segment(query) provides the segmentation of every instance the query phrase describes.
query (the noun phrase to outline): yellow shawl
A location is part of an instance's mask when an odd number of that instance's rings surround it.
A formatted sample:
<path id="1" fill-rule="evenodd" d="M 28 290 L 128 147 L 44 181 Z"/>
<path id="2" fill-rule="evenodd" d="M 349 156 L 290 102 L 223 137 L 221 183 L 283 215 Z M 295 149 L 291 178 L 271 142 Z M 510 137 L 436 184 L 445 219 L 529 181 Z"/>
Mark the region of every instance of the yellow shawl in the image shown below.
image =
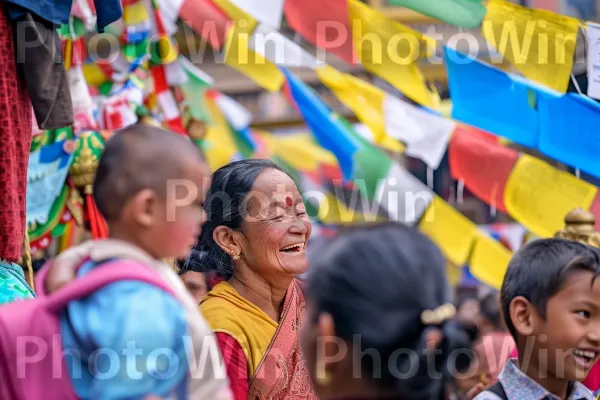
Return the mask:
<path id="1" fill-rule="evenodd" d="M 203 299 L 200 308 L 202 313 L 215 333 L 220 332 L 228 334 L 237 340 L 245 354 L 248 364 L 248 371 L 249 377 L 253 376 L 268 348 L 278 328 L 278 323 L 265 314 L 261 309 L 241 296 L 232 286 L 225 282 L 221 282 L 212 289 Z"/>

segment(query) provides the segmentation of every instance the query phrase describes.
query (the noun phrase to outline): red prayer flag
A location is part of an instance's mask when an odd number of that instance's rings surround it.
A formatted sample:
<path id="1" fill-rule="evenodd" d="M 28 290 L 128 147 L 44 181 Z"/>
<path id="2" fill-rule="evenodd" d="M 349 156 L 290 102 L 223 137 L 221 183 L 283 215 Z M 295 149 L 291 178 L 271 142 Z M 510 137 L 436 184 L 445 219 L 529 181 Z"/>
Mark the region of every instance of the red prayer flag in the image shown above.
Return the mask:
<path id="1" fill-rule="evenodd" d="M 229 19 L 211 0 L 184 0 L 183 4 L 180 10 L 180 17 L 186 22 L 207 42 L 215 49 L 221 49 L 225 42 L 229 23 Z"/>
<path id="2" fill-rule="evenodd" d="M 349 14 L 347 0 L 286 0 L 284 10 L 285 15 L 290 26 L 301 35 L 314 45 L 336 55 L 348 63 L 355 63 L 352 31 L 352 27 Z"/>
<path id="3" fill-rule="evenodd" d="M 517 151 L 501 145 L 495 137 L 473 127 L 459 124 L 455 130 L 449 145 L 449 160 L 452 177 L 457 180 L 462 180 L 467 188 L 475 195 L 487 203 L 492 205 L 502 212 L 507 212 L 503 197 L 506 184 L 510 174 L 519 156 Z"/>
<path id="4" fill-rule="evenodd" d="M 590 211 L 596 216 L 596 221 L 595 228 L 596 230 L 600 230 L 600 191 L 599 191 L 595 198 L 590 207 Z M 599 363 L 597 363 L 598 367 L 597 370 L 599 376 L 598 379 L 599 384 L 598 389 L 600 389 L 600 361 Z"/>

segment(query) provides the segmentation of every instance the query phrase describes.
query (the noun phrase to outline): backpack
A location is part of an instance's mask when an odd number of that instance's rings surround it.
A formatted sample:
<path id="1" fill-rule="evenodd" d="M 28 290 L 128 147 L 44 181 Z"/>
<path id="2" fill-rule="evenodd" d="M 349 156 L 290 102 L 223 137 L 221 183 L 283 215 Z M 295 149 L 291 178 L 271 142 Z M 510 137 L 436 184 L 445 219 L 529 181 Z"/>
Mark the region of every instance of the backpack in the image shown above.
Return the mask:
<path id="1" fill-rule="evenodd" d="M 111 260 L 100 268 L 95 268 L 84 276 L 76 279 L 62 288 L 50 294 L 45 292 L 45 282 L 50 266 L 43 267 L 36 278 L 37 298 L 14 302 L 0 307 L 0 378 L 0 400 L 38 400 L 57 399 L 66 400 L 77 399 L 64 361 L 60 325 L 60 315 L 69 302 L 88 296 L 107 285 L 118 281 L 133 280 L 148 283 L 174 295 L 173 291 L 157 272 L 142 264 L 125 260 Z"/>

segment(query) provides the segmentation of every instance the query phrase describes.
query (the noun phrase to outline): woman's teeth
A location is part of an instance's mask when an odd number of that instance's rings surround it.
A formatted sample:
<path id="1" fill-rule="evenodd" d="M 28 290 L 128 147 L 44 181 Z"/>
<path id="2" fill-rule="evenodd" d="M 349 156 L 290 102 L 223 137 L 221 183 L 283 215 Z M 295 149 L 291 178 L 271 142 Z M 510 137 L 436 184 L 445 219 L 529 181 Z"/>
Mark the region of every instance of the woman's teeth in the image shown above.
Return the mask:
<path id="1" fill-rule="evenodd" d="M 280 251 L 289 252 L 300 252 L 304 250 L 304 243 L 300 243 L 288 246 L 287 246 L 281 249 Z"/>

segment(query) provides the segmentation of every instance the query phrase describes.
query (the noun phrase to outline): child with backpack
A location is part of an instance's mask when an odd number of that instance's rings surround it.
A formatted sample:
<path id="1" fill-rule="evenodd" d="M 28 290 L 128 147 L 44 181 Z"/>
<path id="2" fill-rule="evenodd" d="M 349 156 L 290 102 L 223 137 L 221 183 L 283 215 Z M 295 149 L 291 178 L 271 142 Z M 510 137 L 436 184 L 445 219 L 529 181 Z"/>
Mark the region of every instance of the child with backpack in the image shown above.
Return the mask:
<path id="1" fill-rule="evenodd" d="M 509 360 L 505 365 L 496 384 L 477 396 L 475 400 L 537 400 L 541 399 L 564 400 L 592 400 L 595 396 L 580 382 L 585 379 L 594 364 L 600 357 L 600 282 L 597 278 L 600 273 L 600 252 L 596 249 L 581 243 L 559 239 L 545 239 L 531 242 L 515 254 L 508 267 L 501 290 L 501 305 L 506 326 L 514 339 L 518 350 L 518 359 Z"/>
<path id="2" fill-rule="evenodd" d="M 185 138 L 151 126 L 135 125 L 115 134 L 107 143 L 98 165 L 94 188 L 94 200 L 109 226 L 110 239 L 86 243 L 68 250 L 38 273 L 38 299 L 19 303 L 19 308 L 0 308 L 0 398 L 13 400 L 70 399 L 141 399 L 150 396 L 173 399 L 231 399 L 231 394 L 216 341 L 194 301 L 175 272 L 160 259 L 184 257 L 194 245 L 206 218 L 202 205 L 209 179 L 209 171 L 198 150 Z"/>

